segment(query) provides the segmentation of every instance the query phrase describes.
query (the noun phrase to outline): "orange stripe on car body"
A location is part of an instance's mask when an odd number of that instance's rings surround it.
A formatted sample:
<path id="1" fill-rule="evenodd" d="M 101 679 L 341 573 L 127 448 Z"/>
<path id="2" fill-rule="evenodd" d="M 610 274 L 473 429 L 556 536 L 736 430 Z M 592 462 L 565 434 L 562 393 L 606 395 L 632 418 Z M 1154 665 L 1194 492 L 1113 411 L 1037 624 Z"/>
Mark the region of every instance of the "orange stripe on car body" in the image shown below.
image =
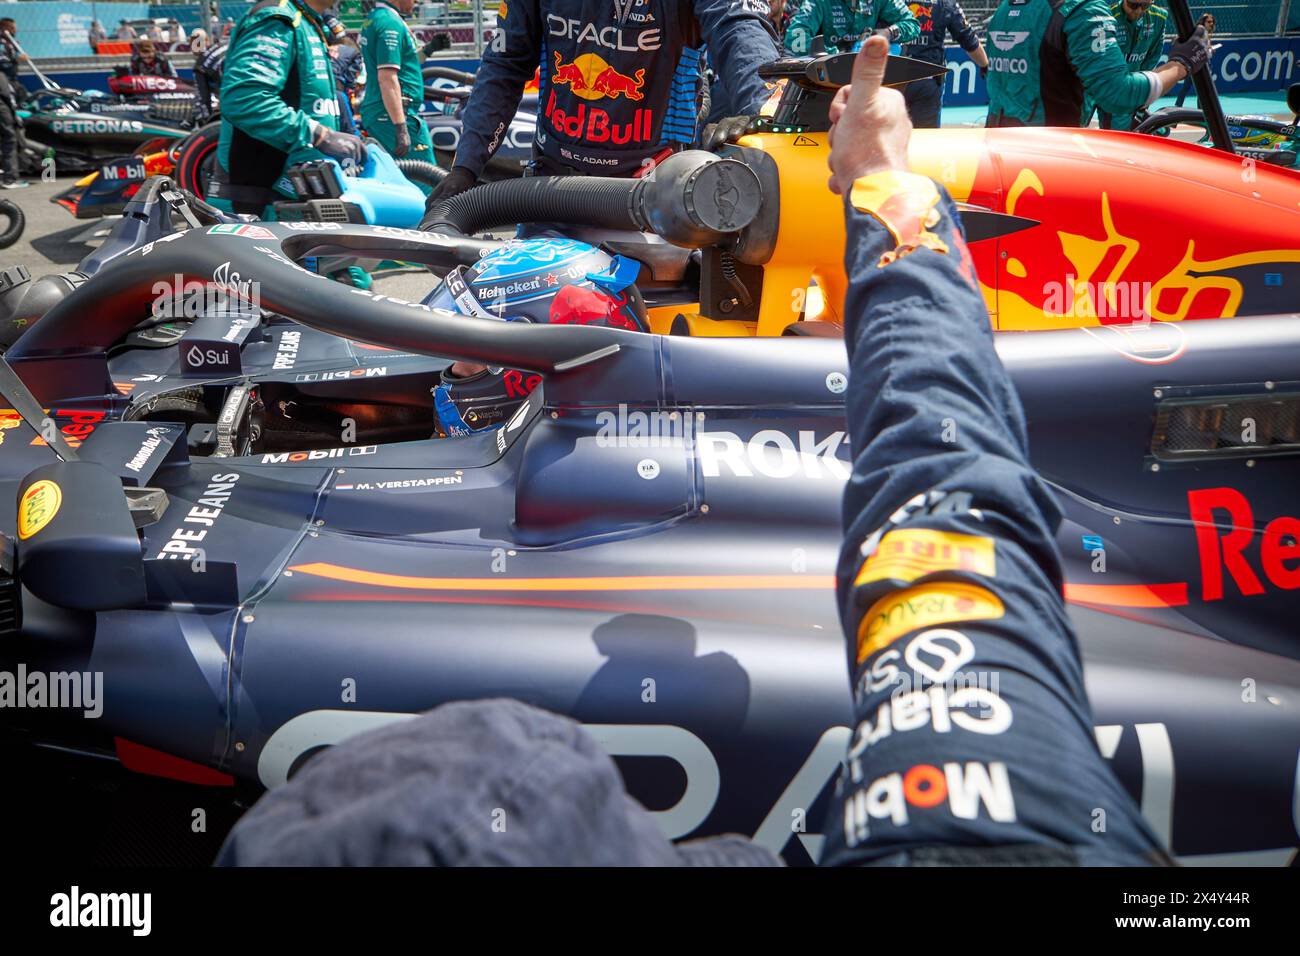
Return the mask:
<path id="1" fill-rule="evenodd" d="M 833 589 L 835 580 L 830 575 L 688 575 L 528 578 L 467 578 L 410 576 L 345 567 L 327 563 L 309 563 L 289 568 L 295 572 L 351 583 L 405 589 L 463 591 L 573 591 L 768 590 Z"/>

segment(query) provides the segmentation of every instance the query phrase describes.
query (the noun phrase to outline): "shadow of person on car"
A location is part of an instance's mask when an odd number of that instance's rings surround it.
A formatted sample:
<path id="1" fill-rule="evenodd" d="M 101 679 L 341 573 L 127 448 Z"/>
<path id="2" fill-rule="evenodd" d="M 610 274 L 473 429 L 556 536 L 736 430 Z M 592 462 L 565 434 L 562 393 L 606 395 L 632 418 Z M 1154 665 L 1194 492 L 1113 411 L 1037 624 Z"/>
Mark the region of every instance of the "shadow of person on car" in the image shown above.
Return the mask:
<path id="1" fill-rule="evenodd" d="M 586 723 L 649 723 L 678 725 L 699 735 L 730 736 L 739 732 L 747 713 L 750 690 L 749 677 L 736 659 L 723 651 L 697 656 L 697 635 L 693 624 L 675 617 L 645 614 L 622 614 L 598 626 L 591 635 L 597 649 L 608 660 L 594 674 L 574 706 L 573 716 Z"/>
<path id="2" fill-rule="evenodd" d="M 743 758 L 740 736 L 749 709 L 750 678 L 739 662 L 730 653 L 714 652 L 697 656 L 697 633 L 693 624 L 675 617 L 647 614 L 622 614 L 602 623 L 591 636 L 600 654 L 608 659 L 593 675 L 569 713 L 584 724 L 637 724 L 678 726 L 701 740 L 711 753 L 724 781 L 729 778 L 728 767 Z M 662 754 L 638 756 L 614 755 L 628 791 L 650 810 L 663 810 L 674 806 L 688 789 L 687 770 L 670 753 L 678 744 L 666 730 Z"/>

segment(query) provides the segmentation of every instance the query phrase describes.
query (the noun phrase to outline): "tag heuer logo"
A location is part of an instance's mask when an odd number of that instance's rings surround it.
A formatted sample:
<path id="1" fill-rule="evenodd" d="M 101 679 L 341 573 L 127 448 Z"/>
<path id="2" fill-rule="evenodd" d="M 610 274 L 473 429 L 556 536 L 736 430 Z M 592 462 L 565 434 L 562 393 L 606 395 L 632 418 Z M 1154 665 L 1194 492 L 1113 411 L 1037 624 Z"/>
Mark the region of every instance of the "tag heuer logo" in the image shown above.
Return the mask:
<path id="1" fill-rule="evenodd" d="M 1026 39 L 1029 35 L 1028 31 L 1021 32 L 1017 31 L 990 31 L 989 36 L 998 50 L 1005 51 L 1009 51 Z"/>

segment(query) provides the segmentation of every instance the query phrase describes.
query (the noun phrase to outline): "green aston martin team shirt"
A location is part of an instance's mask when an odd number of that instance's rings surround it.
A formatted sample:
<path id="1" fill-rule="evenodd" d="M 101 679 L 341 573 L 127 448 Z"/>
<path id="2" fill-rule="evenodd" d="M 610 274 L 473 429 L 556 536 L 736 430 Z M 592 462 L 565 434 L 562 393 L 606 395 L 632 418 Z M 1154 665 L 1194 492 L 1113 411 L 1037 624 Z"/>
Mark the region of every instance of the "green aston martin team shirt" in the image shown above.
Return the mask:
<path id="1" fill-rule="evenodd" d="M 820 35 L 824 37 L 826 52 L 848 52 L 863 34 L 881 27 L 897 26 L 898 32 L 893 42 L 904 44 L 919 40 L 921 33 L 919 23 L 904 0 L 803 0 L 790 20 L 784 39 L 785 46 L 797 56 L 807 52 L 814 37 Z"/>
<path id="2" fill-rule="evenodd" d="M 407 112 L 418 112 L 424 89 L 420 54 L 410 30 L 397 11 L 381 1 L 377 0 L 373 10 L 363 23 L 359 40 L 368 79 L 360 109 L 363 120 L 368 127 L 379 114 L 387 116 L 378 82 L 379 70 L 397 68 L 401 95 L 409 98 L 412 105 L 407 108 Z"/>

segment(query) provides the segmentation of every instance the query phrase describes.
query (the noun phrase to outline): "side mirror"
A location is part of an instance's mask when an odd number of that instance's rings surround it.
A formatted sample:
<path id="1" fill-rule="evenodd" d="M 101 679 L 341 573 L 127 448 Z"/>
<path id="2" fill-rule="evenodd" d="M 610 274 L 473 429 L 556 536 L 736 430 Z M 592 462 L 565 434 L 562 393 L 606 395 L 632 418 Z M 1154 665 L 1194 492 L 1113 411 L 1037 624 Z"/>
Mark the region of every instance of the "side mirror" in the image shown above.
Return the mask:
<path id="1" fill-rule="evenodd" d="M 120 479 L 101 466 L 89 461 L 68 461 L 41 466 L 27 475 L 18 488 L 16 545 L 19 582 L 41 600 L 54 605 L 79 610 L 102 611 L 140 606 L 146 602 L 146 589 L 142 547 Z"/>

